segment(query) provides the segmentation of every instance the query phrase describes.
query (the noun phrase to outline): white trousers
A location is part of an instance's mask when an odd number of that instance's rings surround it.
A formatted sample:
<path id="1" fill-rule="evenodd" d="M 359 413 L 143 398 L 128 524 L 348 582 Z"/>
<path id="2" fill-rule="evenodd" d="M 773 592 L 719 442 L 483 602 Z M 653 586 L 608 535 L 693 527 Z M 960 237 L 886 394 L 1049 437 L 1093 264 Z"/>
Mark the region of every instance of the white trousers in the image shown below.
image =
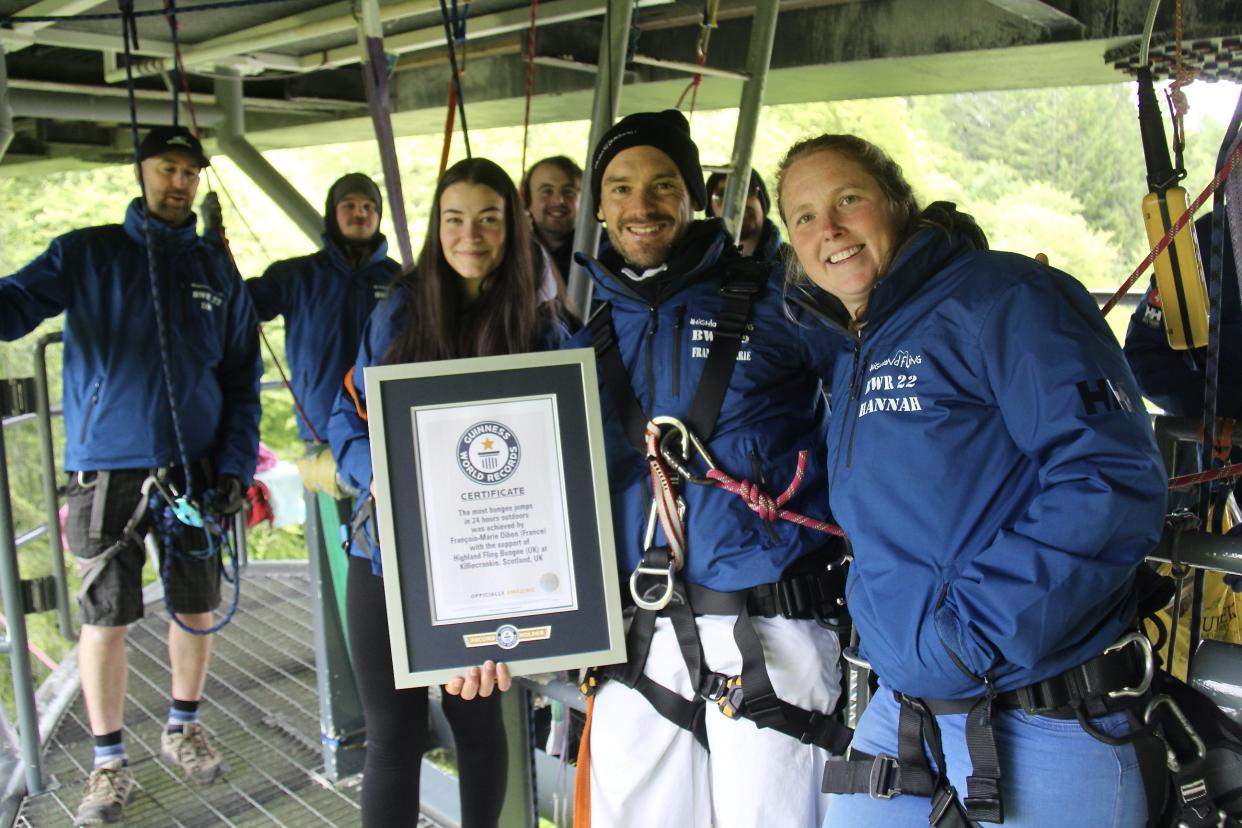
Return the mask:
<path id="1" fill-rule="evenodd" d="M 639 693 L 615 681 L 607 681 L 596 696 L 591 731 L 591 828 L 669 827 L 684 828 L 819 828 L 828 798 L 819 791 L 827 752 L 770 729 L 760 730 L 750 720 L 726 718 L 714 703 L 706 703 L 706 729 L 711 751 L 703 750 L 692 734 L 663 718 Z M 758 618 L 752 620 L 762 643 L 773 688 L 780 699 L 809 711 L 833 710 L 839 695 L 839 644 L 835 634 L 808 620 Z M 690 680 L 669 619 L 658 619 L 644 672 L 648 677 L 688 699 L 693 697 Z M 742 660 L 733 637 L 734 617 L 701 615 L 697 620 L 706 669 L 732 676 L 741 673 Z"/>

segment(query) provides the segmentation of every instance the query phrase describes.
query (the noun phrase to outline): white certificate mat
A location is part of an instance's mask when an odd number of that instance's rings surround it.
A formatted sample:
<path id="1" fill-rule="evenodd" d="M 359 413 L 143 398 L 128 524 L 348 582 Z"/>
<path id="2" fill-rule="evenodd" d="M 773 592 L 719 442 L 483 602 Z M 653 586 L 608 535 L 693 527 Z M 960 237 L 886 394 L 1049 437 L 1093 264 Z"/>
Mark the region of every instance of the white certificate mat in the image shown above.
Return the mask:
<path id="1" fill-rule="evenodd" d="M 419 479 L 433 484 L 420 486 L 426 559 L 433 625 L 546 613 L 577 609 L 560 447 L 555 396 L 547 396 L 411 408 Z"/>

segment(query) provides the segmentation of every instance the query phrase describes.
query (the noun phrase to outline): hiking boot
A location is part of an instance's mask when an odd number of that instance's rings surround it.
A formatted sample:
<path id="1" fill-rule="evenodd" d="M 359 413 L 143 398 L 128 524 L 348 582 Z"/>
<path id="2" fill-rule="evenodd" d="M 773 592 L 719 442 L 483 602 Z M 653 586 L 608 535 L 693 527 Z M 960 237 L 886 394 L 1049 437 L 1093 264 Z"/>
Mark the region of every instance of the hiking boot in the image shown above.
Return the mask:
<path id="1" fill-rule="evenodd" d="M 93 769 L 86 783 L 83 797 L 76 814 L 74 826 L 84 826 L 118 822 L 122 818 L 125 804 L 130 800 L 134 784 L 133 776 L 120 758 L 110 761 Z"/>
<path id="2" fill-rule="evenodd" d="M 161 758 L 170 764 L 180 767 L 192 781 L 198 784 L 206 784 L 213 781 L 226 770 L 222 757 L 209 743 L 206 733 L 201 724 L 191 723 L 185 725 L 183 731 L 179 733 L 165 731 L 161 737 Z"/>

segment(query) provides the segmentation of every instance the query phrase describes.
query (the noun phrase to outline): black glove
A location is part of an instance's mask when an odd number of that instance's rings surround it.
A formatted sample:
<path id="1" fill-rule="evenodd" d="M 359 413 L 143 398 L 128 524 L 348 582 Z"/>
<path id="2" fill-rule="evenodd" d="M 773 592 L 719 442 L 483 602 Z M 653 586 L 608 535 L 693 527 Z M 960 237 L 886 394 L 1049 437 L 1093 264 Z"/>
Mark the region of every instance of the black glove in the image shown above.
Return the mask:
<path id="1" fill-rule="evenodd" d="M 222 208 L 218 195 L 213 191 L 209 191 L 200 204 L 200 210 L 203 222 L 203 234 L 208 235 L 214 230 L 223 233 Z"/>
<path id="2" fill-rule="evenodd" d="M 221 475 L 217 480 L 213 491 L 210 504 L 212 511 L 222 518 L 239 513 L 245 504 L 245 498 L 240 481 L 232 475 Z"/>

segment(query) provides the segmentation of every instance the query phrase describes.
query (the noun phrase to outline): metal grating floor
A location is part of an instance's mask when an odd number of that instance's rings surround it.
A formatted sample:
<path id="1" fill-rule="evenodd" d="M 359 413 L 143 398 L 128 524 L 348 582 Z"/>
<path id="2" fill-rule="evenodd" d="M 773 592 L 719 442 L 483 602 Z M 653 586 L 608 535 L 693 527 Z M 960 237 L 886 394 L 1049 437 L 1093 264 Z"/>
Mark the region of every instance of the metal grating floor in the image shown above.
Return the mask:
<path id="1" fill-rule="evenodd" d="M 125 825 L 194 828 L 206 826 L 350 826 L 359 824 L 357 777 L 333 788 L 320 775 L 319 719 L 310 609 L 311 599 L 306 563 L 253 564 L 243 573 L 241 599 L 235 619 L 217 636 L 201 713 L 204 726 L 227 760 L 228 772 L 209 786 L 194 786 L 158 759 L 159 738 L 168 710 L 167 618 L 161 602 L 148 604 L 146 617 L 129 632 L 129 690 L 123 731 L 138 790 L 126 810 Z M 90 764 L 91 748 L 84 706 L 79 696 L 48 741 L 43 770 L 50 790 L 23 803 L 16 825 L 37 828 L 70 826 Z"/>

